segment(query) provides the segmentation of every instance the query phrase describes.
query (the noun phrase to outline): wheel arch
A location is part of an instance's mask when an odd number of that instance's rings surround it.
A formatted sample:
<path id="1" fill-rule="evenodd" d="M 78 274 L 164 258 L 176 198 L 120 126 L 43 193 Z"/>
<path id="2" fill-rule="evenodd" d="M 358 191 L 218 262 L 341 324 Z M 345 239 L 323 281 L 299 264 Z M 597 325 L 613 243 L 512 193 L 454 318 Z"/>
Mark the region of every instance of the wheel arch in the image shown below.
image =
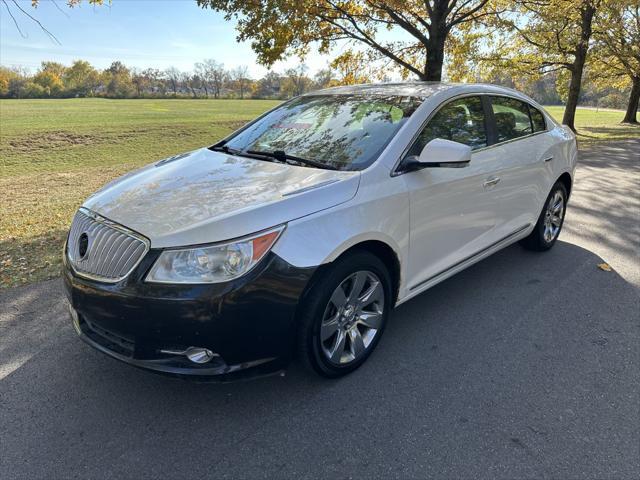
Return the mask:
<path id="1" fill-rule="evenodd" d="M 352 246 L 341 254 L 339 258 L 354 251 L 363 250 L 370 252 L 380 259 L 384 263 L 388 270 L 391 277 L 392 285 L 392 305 L 395 305 L 399 294 L 401 275 L 401 268 L 400 261 L 397 254 L 391 246 L 384 242 L 379 240 L 366 240 Z"/>
<path id="2" fill-rule="evenodd" d="M 567 196 L 569 197 L 571 193 L 572 185 L 572 179 L 571 175 L 567 172 L 565 172 L 560 175 L 556 181 L 557 182 L 555 183 L 560 182 L 564 185 L 567 192 Z"/>
<path id="3" fill-rule="evenodd" d="M 368 251 L 380 259 L 387 268 L 391 277 L 392 285 L 392 299 L 391 306 L 395 305 L 399 295 L 402 277 L 401 263 L 400 256 L 396 248 L 392 247 L 391 243 L 379 238 L 369 238 L 367 239 L 353 239 L 334 251 L 318 268 L 309 282 L 308 288 L 310 289 L 315 283 L 316 279 L 337 260 L 356 251 Z"/>

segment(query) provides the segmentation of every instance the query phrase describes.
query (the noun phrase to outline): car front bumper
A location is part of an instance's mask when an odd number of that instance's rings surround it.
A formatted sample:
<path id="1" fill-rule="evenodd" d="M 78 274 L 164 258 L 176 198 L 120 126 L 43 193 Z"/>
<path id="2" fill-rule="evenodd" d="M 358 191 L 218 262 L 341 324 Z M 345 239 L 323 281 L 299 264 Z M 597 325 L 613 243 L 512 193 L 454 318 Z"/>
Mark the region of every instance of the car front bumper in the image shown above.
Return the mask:
<path id="1" fill-rule="evenodd" d="M 290 361 L 294 350 L 296 309 L 315 268 L 296 268 L 272 253 L 246 275 L 229 283 L 198 285 L 176 285 L 145 283 L 144 278 L 150 267 L 160 254 L 160 250 L 151 250 L 131 274 L 116 284 L 101 283 L 77 275 L 65 261 L 63 272 L 64 283 L 75 329 L 83 340 L 95 348 L 117 359 L 138 367 L 173 375 L 228 380 L 242 377 L 263 375 L 280 370 Z M 206 348 L 215 354 L 210 362 L 199 364 L 178 353 L 190 347 Z"/>

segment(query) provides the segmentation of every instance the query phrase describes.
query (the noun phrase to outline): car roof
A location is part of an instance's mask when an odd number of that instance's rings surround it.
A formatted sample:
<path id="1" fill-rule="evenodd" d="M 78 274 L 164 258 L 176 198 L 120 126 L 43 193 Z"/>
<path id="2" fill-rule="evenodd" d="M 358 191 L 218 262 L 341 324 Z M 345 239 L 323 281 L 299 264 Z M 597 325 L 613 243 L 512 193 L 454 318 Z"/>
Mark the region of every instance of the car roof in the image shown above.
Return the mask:
<path id="1" fill-rule="evenodd" d="M 458 83 L 438 82 L 415 81 L 411 82 L 383 83 L 360 84 L 356 85 L 338 86 L 306 93 L 305 95 L 317 95 L 321 94 L 338 95 L 368 95 L 375 96 L 382 95 L 415 96 L 425 98 L 429 97 L 435 94 L 447 91 L 452 94 L 471 93 L 493 93 L 504 94 L 517 97 L 526 97 L 521 93 L 509 88 L 490 84 L 476 83 Z"/>

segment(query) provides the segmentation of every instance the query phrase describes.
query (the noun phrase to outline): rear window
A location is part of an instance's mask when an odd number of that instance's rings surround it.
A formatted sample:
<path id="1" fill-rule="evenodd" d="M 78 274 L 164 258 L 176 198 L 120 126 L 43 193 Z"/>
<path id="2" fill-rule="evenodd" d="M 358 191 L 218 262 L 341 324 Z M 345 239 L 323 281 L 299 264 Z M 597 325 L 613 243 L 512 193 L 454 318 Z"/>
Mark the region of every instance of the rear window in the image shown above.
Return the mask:
<path id="1" fill-rule="evenodd" d="M 529 114 L 529 107 L 527 103 L 512 98 L 504 97 L 492 97 L 491 100 L 496 127 L 497 142 L 502 142 L 528 135 L 533 133 L 532 123 Z"/>
<path id="2" fill-rule="evenodd" d="M 544 116 L 540 111 L 533 107 L 534 106 L 529 105 L 529 109 L 533 126 L 534 132 L 546 131 L 546 124 Z"/>

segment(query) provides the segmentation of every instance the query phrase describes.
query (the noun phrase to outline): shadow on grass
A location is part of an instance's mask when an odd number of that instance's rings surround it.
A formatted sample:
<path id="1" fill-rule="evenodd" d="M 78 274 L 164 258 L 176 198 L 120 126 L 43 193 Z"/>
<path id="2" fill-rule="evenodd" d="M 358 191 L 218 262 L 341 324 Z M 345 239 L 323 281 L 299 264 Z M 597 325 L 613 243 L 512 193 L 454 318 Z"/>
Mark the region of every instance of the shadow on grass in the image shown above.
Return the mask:
<path id="1" fill-rule="evenodd" d="M 588 143 L 640 139 L 640 125 L 626 124 L 617 124 L 610 126 L 580 126 L 577 128 L 577 132 L 578 141 L 582 141 Z"/>
<path id="2" fill-rule="evenodd" d="M 22 285 L 52 278 L 59 274 L 62 260 L 62 251 L 68 230 L 60 230 L 51 231 L 33 238 L 11 238 L 0 241 L 0 289 Z"/>

